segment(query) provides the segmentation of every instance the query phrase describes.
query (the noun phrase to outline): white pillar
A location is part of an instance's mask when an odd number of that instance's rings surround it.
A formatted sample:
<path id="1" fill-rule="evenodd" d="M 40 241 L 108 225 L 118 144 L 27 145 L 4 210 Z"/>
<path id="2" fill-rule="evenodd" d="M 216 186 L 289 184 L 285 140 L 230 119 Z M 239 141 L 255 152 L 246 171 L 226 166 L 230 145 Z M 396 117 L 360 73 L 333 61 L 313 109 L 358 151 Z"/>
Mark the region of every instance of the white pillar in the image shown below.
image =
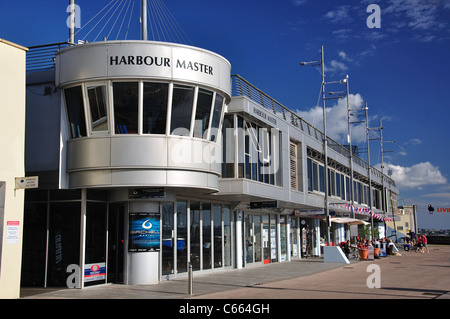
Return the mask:
<path id="1" fill-rule="evenodd" d="M 242 258 L 243 252 L 242 230 L 242 226 L 243 212 L 241 211 L 237 211 L 236 216 L 235 224 L 236 230 L 236 239 L 235 237 L 236 243 L 235 247 L 236 251 L 236 268 L 239 269 L 243 268 L 243 262 Z"/>

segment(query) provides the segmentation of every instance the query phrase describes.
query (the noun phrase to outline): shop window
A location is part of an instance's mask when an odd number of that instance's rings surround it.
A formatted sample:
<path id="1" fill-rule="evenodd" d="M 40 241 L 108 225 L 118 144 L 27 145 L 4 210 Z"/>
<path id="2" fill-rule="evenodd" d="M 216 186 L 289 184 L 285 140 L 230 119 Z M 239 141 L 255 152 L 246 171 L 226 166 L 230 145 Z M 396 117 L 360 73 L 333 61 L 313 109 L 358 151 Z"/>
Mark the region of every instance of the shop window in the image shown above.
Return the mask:
<path id="1" fill-rule="evenodd" d="M 185 86 L 178 85 L 174 85 L 172 103 L 170 134 L 173 135 L 186 136 L 190 136 L 190 125 L 191 121 L 193 104 L 194 94 L 194 88 Z"/>
<path id="2" fill-rule="evenodd" d="M 26 287 L 45 287 L 46 257 L 47 223 L 47 202 L 43 203 L 25 203 L 24 208 L 24 221 L 23 242 L 22 251 L 21 286 Z"/>
<path id="3" fill-rule="evenodd" d="M 166 132 L 167 106 L 168 100 L 168 83 L 152 83 L 144 82 L 143 91 L 143 134 L 165 134 Z"/>
<path id="4" fill-rule="evenodd" d="M 81 202 L 56 202 L 50 204 L 49 226 L 48 239 L 48 254 L 47 287 L 66 287 L 67 274 L 66 269 L 67 265 L 74 264 L 79 265 L 80 259 L 80 247 L 79 243 L 80 233 L 80 222 Z"/>
<path id="5" fill-rule="evenodd" d="M 201 247 L 200 238 L 200 231 L 201 233 L 200 226 L 200 203 L 196 201 L 190 201 L 190 229 L 189 227 L 190 234 L 190 261 L 192 265 L 192 270 L 200 270 L 200 251 Z"/>
<path id="6" fill-rule="evenodd" d="M 212 237 L 214 241 L 213 243 L 214 245 L 214 268 L 222 267 L 223 266 L 222 257 L 222 216 L 221 206 L 219 205 L 213 205 L 213 235 Z"/>
<path id="7" fill-rule="evenodd" d="M 277 234 L 277 220 L 276 222 L 277 216 L 272 214 L 270 216 L 269 214 L 270 226 L 270 235 L 269 233 L 270 239 L 270 261 L 273 262 L 277 262 L 278 260 L 278 255 Z"/>
<path id="8" fill-rule="evenodd" d="M 267 214 L 263 214 L 262 218 L 262 222 L 263 236 L 262 235 L 263 241 L 263 260 L 264 264 L 266 264 L 270 263 L 271 259 L 271 253 L 270 238 L 269 219 L 269 215 Z"/>
<path id="9" fill-rule="evenodd" d="M 222 112 L 223 104 L 223 97 L 218 94 L 216 94 L 212 116 L 210 137 L 210 141 L 216 142 L 218 137 L 221 116 Z"/>
<path id="10" fill-rule="evenodd" d="M 67 112 L 70 126 L 71 136 L 72 138 L 76 138 L 83 137 L 87 136 L 86 129 L 86 125 L 84 109 L 83 97 L 82 90 L 81 86 L 76 86 L 64 90 Z"/>
<path id="11" fill-rule="evenodd" d="M 224 250 L 223 257 L 224 255 L 224 260 L 223 262 L 225 267 L 230 266 L 232 266 L 232 239 L 231 218 L 231 210 L 229 206 L 224 204 L 223 209 L 223 232 Z"/>
<path id="12" fill-rule="evenodd" d="M 208 91 L 201 89 L 199 89 L 197 100 L 196 113 L 194 123 L 194 127 L 193 136 L 199 138 L 206 138 L 205 133 L 208 129 L 209 125 L 211 110 L 213 96 L 213 92 Z"/>
<path id="13" fill-rule="evenodd" d="M 115 127 L 115 134 L 134 134 L 138 133 L 138 82 L 117 82 L 113 84 L 114 111 Z"/>
<path id="14" fill-rule="evenodd" d="M 108 131 L 107 105 L 106 100 L 106 85 L 102 85 L 98 86 L 88 87 L 87 90 L 88 101 L 90 113 L 91 131 L 93 132 L 104 131 Z"/>
<path id="15" fill-rule="evenodd" d="M 203 265 L 202 269 L 211 269 L 212 265 L 212 244 L 211 221 L 211 203 L 202 203 L 202 228 L 203 226 L 202 233 L 202 253 Z"/>

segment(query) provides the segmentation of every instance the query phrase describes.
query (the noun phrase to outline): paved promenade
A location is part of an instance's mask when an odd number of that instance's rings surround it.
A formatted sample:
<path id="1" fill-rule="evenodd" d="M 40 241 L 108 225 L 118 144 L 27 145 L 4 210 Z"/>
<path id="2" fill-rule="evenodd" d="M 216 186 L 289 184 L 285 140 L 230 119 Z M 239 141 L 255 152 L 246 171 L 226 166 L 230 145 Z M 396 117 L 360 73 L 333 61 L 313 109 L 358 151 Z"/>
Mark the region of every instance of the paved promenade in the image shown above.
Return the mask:
<path id="1" fill-rule="evenodd" d="M 200 275 L 194 273 L 193 295 L 189 295 L 187 279 L 177 279 L 166 281 L 156 285 L 137 286 L 115 285 L 105 285 L 79 289 L 48 290 L 27 288 L 22 290 L 21 299 L 183 299 L 194 303 L 194 299 L 213 299 L 217 300 L 248 299 L 258 300 L 271 299 L 450 299 L 450 246 L 436 246 L 430 246 L 430 253 L 405 252 L 399 247 L 401 256 L 390 256 L 369 261 L 353 261 L 349 264 L 325 263 L 320 258 L 311 258 L 248 268 Z M 368 288 L 368 281 L 370 287 L 380 283 L 379 288 Z"/>

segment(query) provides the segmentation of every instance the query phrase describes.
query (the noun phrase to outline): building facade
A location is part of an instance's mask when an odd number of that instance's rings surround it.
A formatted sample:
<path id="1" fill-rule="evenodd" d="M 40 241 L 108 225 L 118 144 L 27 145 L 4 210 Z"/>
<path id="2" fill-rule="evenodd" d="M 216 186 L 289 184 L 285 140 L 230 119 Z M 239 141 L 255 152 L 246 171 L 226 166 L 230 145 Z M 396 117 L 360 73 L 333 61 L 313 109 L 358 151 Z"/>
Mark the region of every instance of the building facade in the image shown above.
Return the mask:
<path id="1" fill-rule="evenodd" d="M 76 45 L 59 44 L 36 48 L 37 52 L 51 47 L 51 62 L 46 69 L 30 64 L 27 76 L 27 120 L 27 146 L 26 161 L 27 175 L 39 176 L 40 188 L 26 192 L 22 276 L 22 286 L 86 286 L 105 283 L 149 284 L 177 276 L 186 276 L 189 266 L 199 272 L 223 271 L 274 262 L 285 262 L 306 256 L 320 256 L 328 228 L 324 213 L 324 194 L 328 191 L 330 212 L 333 217 L 344 216 L 367 220 L 376 226 L 383 225 L 388 202 L 385 195 L 388 189 L 395 191 L 395 182 L 354 155 L 350 166 L 348 149 L 329 139 L 328 172 L 324 170 L 323 133 L 238 75 L 231 75 L 231 65 L 225 58 L 207 50 L 185 45 L 150 41 L 106 41 Z M 329 224 L 334 245 L 359 234 L 348 226 L 332 220 Z M 330 182 L 327 190 L 323 179 L 327 172 Z"/>
<path id="2" fill-rule="evenodd" d="M 0 231 L 0 298 L 18 298 L 20 293 L 20 274 L 22 251 L 24 188 L 26 182 L 21 183 L 21 178 L 25 177 L 25 166 L 24 161 L 25 141 L 25 58 L 27 49 L 6 40 L 0 39 L 0 144 L 1 148 L 0 165 L 0 220 L 1 224 Z"/>

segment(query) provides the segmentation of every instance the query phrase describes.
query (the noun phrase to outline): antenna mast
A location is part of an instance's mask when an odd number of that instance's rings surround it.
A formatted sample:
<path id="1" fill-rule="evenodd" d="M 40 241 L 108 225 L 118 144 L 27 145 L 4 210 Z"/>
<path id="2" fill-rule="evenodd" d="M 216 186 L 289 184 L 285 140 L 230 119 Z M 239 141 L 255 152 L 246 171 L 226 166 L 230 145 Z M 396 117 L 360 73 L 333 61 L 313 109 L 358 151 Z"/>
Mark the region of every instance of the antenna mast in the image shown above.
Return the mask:
<path id="1" fill-rule="evenodd" d="M 69 20 L 68 18 L 69 26 L 69 42 L 70 44 L 74 44 L 75 42 L 75 16 L 76 18 L 75 11 L 75 0 L 69 0 Z"/>
<path id="2" fill-rule="evenodd" d="M 142 21 L 142 40 L 146 41 L 147 39 L 148 41 L 147 34 L 147 0 L 143 0 L 141 1 L 141 5 L 142 13 L 141 11 Z"/>

